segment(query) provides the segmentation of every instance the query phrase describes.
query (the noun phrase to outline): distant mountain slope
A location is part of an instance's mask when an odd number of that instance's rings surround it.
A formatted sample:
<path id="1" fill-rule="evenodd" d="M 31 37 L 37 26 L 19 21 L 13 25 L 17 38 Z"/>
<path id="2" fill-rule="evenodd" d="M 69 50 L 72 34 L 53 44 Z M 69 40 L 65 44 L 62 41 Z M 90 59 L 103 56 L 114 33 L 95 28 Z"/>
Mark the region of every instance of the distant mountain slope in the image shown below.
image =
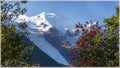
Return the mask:
<path id="1" fill-rule="evenodd" d="M 49 56 L 49 60 L 51 57 L 56 62 L 63 65 L 69 65 L 69 62 L 71 58 L 70 51 L 72 48 L 76 46 L 76 41 L 79 37 L 79 35 L 76 35 L 74 31 L 76 30 L 75 28 L 73 32 L 70 32 L 73 30 L 68 30 L 68 27 L 63 26 L 66 25 L 67 25 L 63 20 L 59 19 L 55 13 L 47 13 L 43 12 L 35 16 L 29 17 L 25 15 L 21 15 L 17 18 L 12 19 L 18 23 L 26 22 L 26 23 L 28 27 L 27 26 L 27 31 L 31 33 L 28 36 L 30 41 L 31 40 L 40 50 L 41 51 L 45 53 L 45 54 Z M 94 23 L 86 25 L 88 26 L 88 27 L 84 29 L 89 29 L 91 25 L 95 25 L 95 23 Z M 38 58 L 33 58 L 33 60 L 36 60 L 40 58 Z M 36 54 L 40 51 L 35 51 L 35 55 Z M 22 29 L 17 29 L 20 30 Z M 42 54 L 41 56 L 43 56 Z M 48 63 L 49 61 L 48 59 Z M 56 66 L 55 64 L 54 66 Z M 44 59 L 45 61 L 45 58 Z M 42 64 L 42 61 L 41 62 Z M 51 64 L 52 66 L 52 63 Z"/>

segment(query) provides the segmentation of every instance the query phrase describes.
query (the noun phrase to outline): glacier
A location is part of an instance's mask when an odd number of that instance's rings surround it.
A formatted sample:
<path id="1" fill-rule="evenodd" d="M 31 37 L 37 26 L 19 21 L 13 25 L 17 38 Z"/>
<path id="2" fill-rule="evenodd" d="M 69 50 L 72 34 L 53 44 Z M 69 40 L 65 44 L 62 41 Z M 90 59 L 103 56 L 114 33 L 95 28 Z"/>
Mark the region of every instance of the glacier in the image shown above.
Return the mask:
<path id="1" fill-rule="evenodd" d="M 69 65 L 69 64 L 66 60 L 55 47 L 54 47 L 41 36 L 40 36 L 36 34 L 30 34 L 29 37 L 32 42 L 34 42 L 34 44 L 38 47 L 44 52 L 52 58 L 57 62 L 64 65 Z"/>

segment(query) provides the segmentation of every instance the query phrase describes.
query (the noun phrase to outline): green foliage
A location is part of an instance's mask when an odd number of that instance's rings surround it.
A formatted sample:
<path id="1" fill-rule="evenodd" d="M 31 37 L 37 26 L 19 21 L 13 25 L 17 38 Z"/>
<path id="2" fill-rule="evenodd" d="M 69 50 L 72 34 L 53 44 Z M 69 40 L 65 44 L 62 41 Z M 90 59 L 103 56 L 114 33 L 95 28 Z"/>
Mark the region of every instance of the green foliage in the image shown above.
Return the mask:
<path id="1" fill-rule="evenodd" d="M 28 62 L 29 58 L 29 56 L 31 52 L 33 49 L 33 47 L 28 47 L 22 40 L 22 36 L 25 35 L 27 35 L 23 32 L 17 31 L 16 29 L 16 25 L 12 24 L 13 21 L 11 20 L 13 17 L 17 17 L 18 15 L 23 14 L 27 11 L 26 10 L 25 8 L 21 8 L 21 6 L 19 5 L 26 3 L 25 1 L 19 2 L 21 1 L 6 1 L 8 2 L 4 1 L 1 1 L 1 56 L 2 54 L 1 59 L 1 65 L 4 66 L 29 66 Z M 25 23 L 23 24 L 18 24 L 21 29 L 26 30 L 24 29 L 28 26 Z"/>
<path id="2" fill-rule="evenodd" d="M 76 59 L 77 63 L 72 65 L 79 66 L 119 66 L 119 32 L 118 34 L 119 30 L 119 7 L 117 7 L 116 10 L 116 15 L 114 15 L 109 18 L 104 19 L 104 29 L 103 27 L 100 31 L 102 32 L 96 34 L 94 38 L 93 38 L 89 44 L 90 45 L 92 46 L 90 50 L 87 50 L 83 52 L 83 54 L 78 53 L 77 56 L 81 56 Z"/>
<path id="3" fill-rule="evenodd" d="M 29 65 L 27 64 L 26 64 L 28 60 L 28 56 L 29 56 L 31 49 L 30 51 L 30 47 L 29 49 L 25 44 L 25 43 L 22 42 L 22 34 L 20 32 L 16 32 L 15 30 L 15 26 L 14 25 L 8 26 L 7 27 L 3 25 L 1 25 L 2 32 L 1 37 L 2 37 L 1 40 L 2 40 L 1 45 L 2 43 L 1 50 L 2 59 L 1 63 L 2 61 L 2 66 L 21 66 L 25 64 L 25 65 Z"/>

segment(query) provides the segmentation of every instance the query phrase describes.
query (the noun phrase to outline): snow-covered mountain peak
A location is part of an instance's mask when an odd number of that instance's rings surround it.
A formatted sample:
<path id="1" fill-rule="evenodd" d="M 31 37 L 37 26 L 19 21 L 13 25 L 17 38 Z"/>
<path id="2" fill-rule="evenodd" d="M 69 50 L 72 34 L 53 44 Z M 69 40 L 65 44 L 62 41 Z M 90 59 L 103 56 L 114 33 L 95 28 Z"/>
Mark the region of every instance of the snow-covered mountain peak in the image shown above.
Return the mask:
<path id="1" fill-rule="evenodd" d="M 17 19 L 14 21 L 17 21 L 19 23 L 26 22 L 27 26 L 28 25 L 27 29 L 28 27 L 28 31 L 29 31 L 32 32 L 30 31 L 35 32 L 33 30 L 37 31 L 36 30 L 38 31 L 36 32 L 45 33 L 43 32 L 48 32 L 50 28 L 52 28 L 53 27 L 51 23 L 47 20 L 48 18 L 51 19 L 56 16 L 55 13 L 49 13 L 43 12 L 39 14 L 38 15 L 29 17 L 25 15 L 19 15 Z M 32 29 L 32 30 L 31 31 L 31 29 Z"/>
<path id="2" fill-rule="evenodd" d="M 30 16 L 23 15 L 19 15 L 18 18 L 15 19 L 15 21 L 17 21 L 19 23 L 26 22 L 28 26 L 28 28 L 32 29 L 33 30 L 34 28 L 35 32 L 37 29 L 37 34 L 39 32 L 43 34 L 45 32 L 49 32 L 50 29 L 54 27 L 62 33 L 63 33 L 67 32 L 65 30 L 65 28 L 68 24 L 64 22 L 61 18 L 54 13 L 50 12 L 52 13 L 43 12 L 39 14 L 34 16 L 28 17 Z"/>

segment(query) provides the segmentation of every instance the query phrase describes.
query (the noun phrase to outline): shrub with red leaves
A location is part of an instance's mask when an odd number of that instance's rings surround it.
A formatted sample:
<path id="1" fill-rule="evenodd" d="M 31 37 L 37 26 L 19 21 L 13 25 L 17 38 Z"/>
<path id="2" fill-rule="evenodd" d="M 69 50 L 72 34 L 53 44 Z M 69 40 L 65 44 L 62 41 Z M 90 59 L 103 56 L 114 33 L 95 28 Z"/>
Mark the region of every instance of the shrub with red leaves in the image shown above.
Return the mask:
<path id="1" fill-rule="evenodd" d="M 98 22 L 94 23 L 90 23 L 90 25 L 87 21 L 86 24 L 81 24 L 79 23 L 75 25 L 75 29 L 77 33 L 80 33 L 80 38 L 76 41 L 76 45 L 78 45 L 71 51 L 72 59 L 70 63 L 74 66 L 119 66 L 119 7 L 117 7 L 116 10 L 116 15 L 114 15 L 109 18 L 104 19 L 104 23 L 102 28 L 100 25 L 99 27 Z"/>
<path id="2" fill-rule="evenodd" d="M 77 47 L 73 49 L 72 49 L 71 53 L 72 57 L 71 65 L 72 63 L 75 67 L 76 66 L 82 65 L 85 66 L 87 62 L 87 65 L 89 61 L 90 63 L 90 60 L 81 59 L 80 63 L 80 65 L 78 61 L 80 53 L 82 56 L 83 53 L 90 50 L 92 46 L 91 43 L 91 42 L 95 37 L 98 33 L 101 33 L 101 28 L 102 27 L 98 26 L 98 22 L 94 23 L 88 23 L 88 22 L 85 24 L 81 24 L 79 23 L 75 25 L 75 29 L 77 29 L 74 31 L 78 32 L 82 33 L 81 34 L 80 38 L 76 41 Z"/>

